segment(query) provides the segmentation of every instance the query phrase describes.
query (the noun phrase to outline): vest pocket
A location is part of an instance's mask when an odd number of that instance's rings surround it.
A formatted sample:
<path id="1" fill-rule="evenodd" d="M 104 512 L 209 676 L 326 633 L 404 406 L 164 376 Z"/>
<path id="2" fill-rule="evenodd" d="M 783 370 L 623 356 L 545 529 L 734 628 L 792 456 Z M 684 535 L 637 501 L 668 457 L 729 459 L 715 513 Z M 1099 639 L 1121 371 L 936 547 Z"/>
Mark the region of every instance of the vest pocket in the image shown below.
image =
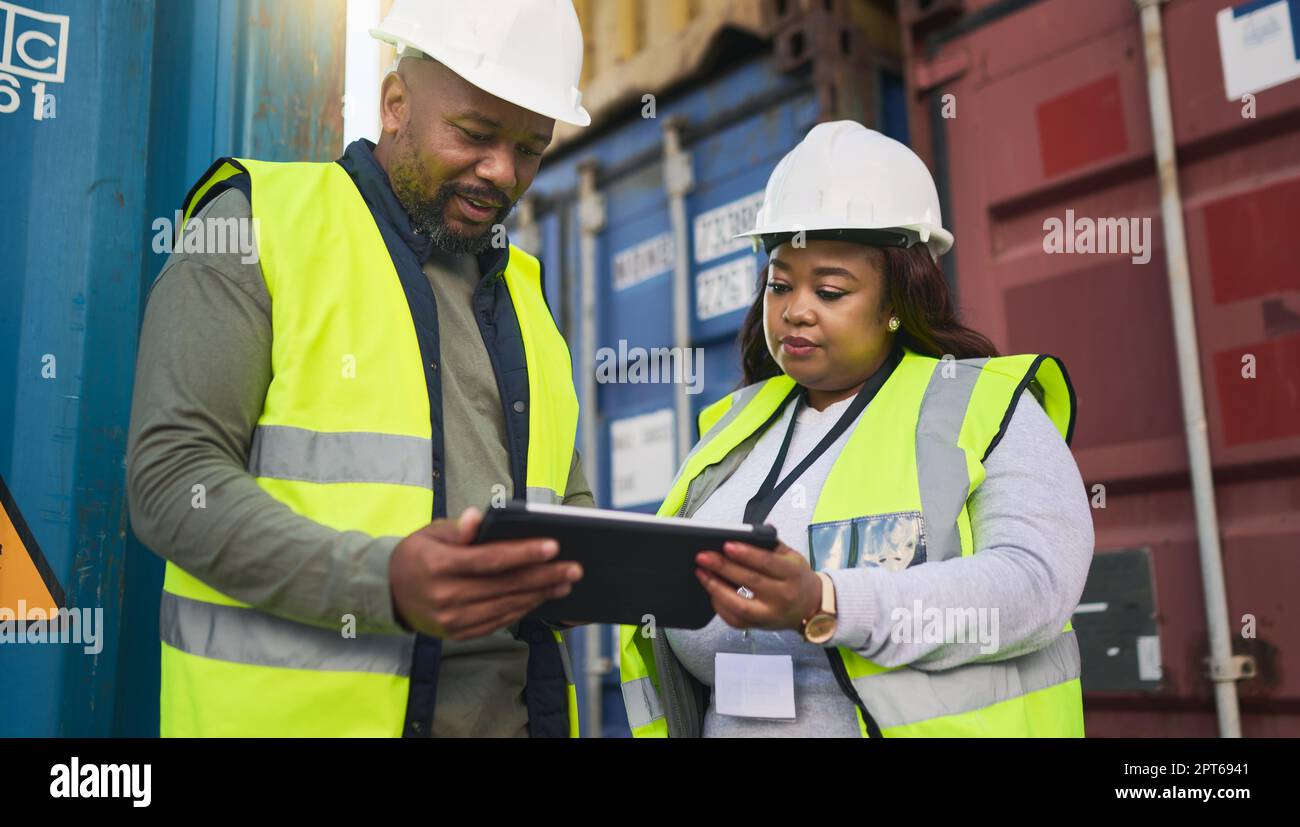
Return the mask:
<path id="1" fill-rule="evenodd" d="M 865 567 L 882 567 L 894 572 L 926 562 L 926 547 L 923 515 L 917 511 L 864 516 L 855 519 L 812 524 L 808 529 L 810 560 L 813 570 L 820 570 Z"/>

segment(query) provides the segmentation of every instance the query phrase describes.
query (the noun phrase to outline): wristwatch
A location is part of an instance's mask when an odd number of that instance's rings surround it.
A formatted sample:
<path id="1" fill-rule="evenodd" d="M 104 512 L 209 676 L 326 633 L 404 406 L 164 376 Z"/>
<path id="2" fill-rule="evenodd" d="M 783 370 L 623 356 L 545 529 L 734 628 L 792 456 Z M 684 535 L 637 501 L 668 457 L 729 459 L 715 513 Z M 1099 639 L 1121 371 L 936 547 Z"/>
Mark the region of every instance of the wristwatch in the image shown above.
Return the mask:
<path id="1" fill-rule="evenodd" d="M 816 572 L 822 583 L 822 600 L 819 608 L 801 622 L 801 631 L 806 641 L 815 644 L 824 644 L 832 638 L 836 630 L 837 620 L 834 582 L 826 572 Z"/>

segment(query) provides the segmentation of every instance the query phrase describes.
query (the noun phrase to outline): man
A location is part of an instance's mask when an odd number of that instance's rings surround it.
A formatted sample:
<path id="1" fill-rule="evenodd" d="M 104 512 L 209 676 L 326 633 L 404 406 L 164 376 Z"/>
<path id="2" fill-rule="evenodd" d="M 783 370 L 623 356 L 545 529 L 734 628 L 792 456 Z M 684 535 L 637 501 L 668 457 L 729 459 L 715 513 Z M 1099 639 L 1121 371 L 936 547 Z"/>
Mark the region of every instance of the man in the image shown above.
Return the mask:
<path id="1" fill-rule="evenodd" d="M 557 118 L 585 127 L 590 119 L 580 104 L 581 32 L 569 0 L 512 0 L 485 5 L 443 0 L 398 0 L 375 36 L 397 45 L 401 63 L 382 83 L 380 143 L 354 142 L 335 164 L 276 164 L 222 158 L 185 199 L 186 233 L 248 221 L 256 234 L 256 257 L 178 245 L 151 292 L 142 332 L 128 451 L 128 485 L 133 528 L 168 563 L 161 610 L 162 663 L 161 732 L 165 735 L 575 736 L 577 698 L 560 633 L 523 616 L 545 599 L 565 594 L 582 573 L 576 564 L 554 562 L 555 542 L 541 539 L 470 546 L 482 514 L 472 508 L 515 498 L 591 506 L 592 498 L 573 447 L 577 410 L 568 351 L 546 307 L 538 260 L 505 242 L 501 222 L 532 182 Z"/>

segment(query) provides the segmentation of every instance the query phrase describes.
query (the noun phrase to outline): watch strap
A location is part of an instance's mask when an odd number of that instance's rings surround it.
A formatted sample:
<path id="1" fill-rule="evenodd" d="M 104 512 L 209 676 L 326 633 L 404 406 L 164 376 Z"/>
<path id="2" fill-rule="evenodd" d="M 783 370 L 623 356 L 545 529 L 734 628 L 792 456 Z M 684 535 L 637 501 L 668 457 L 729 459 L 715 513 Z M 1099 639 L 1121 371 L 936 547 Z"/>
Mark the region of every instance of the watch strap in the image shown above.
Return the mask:
<path id="1" fill-rule="evenodd" d="M 821 608 L 821 613 L 837 616 L 837 608 L 834 582 L 830 575 L 823 571 L 818 571 L 818 577 L 822 580 L 823 588 L 823 594 Z"/>

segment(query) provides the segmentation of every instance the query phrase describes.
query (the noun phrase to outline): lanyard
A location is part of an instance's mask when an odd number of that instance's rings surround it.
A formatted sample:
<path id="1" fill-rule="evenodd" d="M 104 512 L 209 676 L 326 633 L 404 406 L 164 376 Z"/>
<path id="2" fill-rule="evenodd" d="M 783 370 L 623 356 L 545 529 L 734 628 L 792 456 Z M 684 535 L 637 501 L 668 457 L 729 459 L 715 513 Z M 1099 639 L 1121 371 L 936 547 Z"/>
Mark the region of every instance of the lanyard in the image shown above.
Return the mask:
<path id="1" fill-rule="evenodd" d="M 844 432 L 858 417 L 884 384 L 902 357 L 901 349 L 895 347 L 878 370 L 868 378 L 849 406 L 826 435 L 783 480 L 777 481 L 786 459 L 799 414 L 806 404 L 806 390 L 797 385 L 759 430 L 764 430 L 779 418 L 791 397 L 797 396 L 796 407 L 774 463 L 762 485 L 746 505 L 743 522 L 754 525 L 761 524 L 784 493 Z"/>

